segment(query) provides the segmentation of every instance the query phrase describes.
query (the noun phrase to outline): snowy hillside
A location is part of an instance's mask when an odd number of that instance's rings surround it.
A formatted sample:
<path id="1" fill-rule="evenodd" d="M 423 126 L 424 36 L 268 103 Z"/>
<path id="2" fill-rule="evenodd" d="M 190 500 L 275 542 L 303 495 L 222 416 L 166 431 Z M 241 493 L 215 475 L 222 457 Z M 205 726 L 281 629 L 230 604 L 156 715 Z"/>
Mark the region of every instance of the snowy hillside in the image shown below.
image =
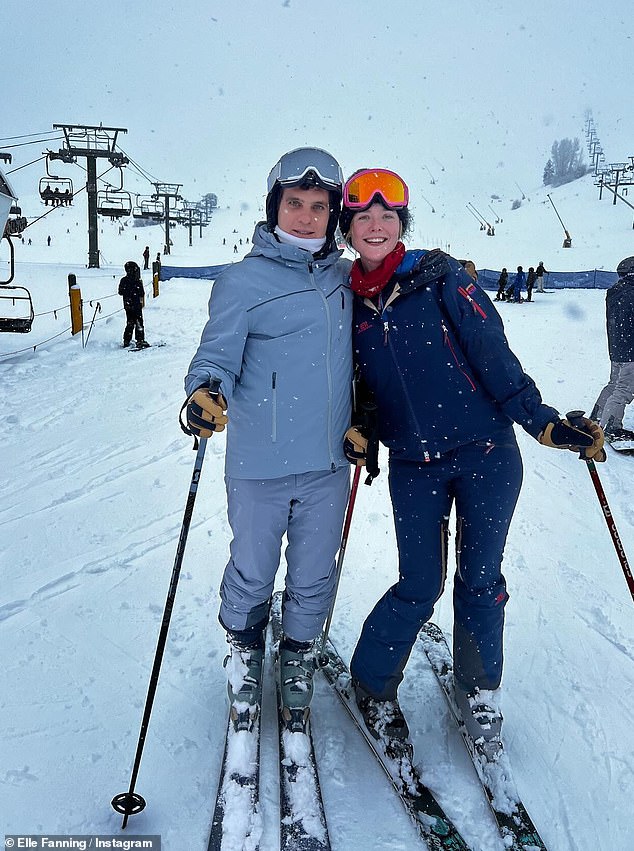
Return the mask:
<path id="1" fill-rule="evenodd" d="M 123 260 L 162 249 L 160 228 L 124 229 L 105 221 L 100 246 L 109 263 L 87 271 L 84 212 L 70 208 L 29 229 L 33 245 L 17 243 L 17 283 L 29 286 L 38 316 L 30 335 L 0 334 L 0 372 L 3 390 L 0 449 L 3 473 L 0 641 L 4 682 L 0 704 L 4 723 L 0 825 L 6 833 L 108 834 L 120 830 L 109 800 L 127 787 L 194 456 L 177 423 L 183 378 L 206 316 L 208 282 L 177 279 L 162 284 L 159 299 L 149 299 L 145 313 L 148 340 L 167 344 L 134 354 L 119 348 L 124 319 L 115 292 Z M 630 720 L 634 691 L 634 643 L 631 600 L 586 469 L 572 453 L 544 449 L 519 430 L 526 479 L 507 546 L 505 567 L 509 588 L 504 686 L 505 737 L 520 791 L 549 848 L 558 851 L 629 851 L 634 739 Z M 217 622 L 218 587 L 229 544 L 223 481 L 223 435 L 210 440 L 138 785 L 149 807 L 131 820 L 127 833 L 161 834 L 164 851 L 206 847 L 222 749 L 226 709 L 223 634 Z M 549 403 L 562 410 L 591 407 L 608 374 L 602 291 L 559 291 L 536 296 L 534 304 L 499 305 L 511 344 Z M 353 851 L 370 848 L 409 851 L 420 844 L 397 798 L 325 683 L 319 681 L 314 702 L 313 723 L 333 849 Z M 433 678 L 419 653 L 412 657 L 401 693 L 424 774 L 475 851 L 502 851 L 485 802 Z M 614 211 L 594 200 L 572 207 L 573 249 L 547 248 L 539 201 L 532 197 L 491 238 L 465 230 L 459 253 L 492 268 L 544 259 L 548 268 L 611 267 L 631 250 L 631 232 L 607 219 Z M 370 488 L 360 487 L 331 636 L 348 660 L 365 615 L 396 574 L 395 548 L 385 474 Z M 173 263 L 199 265 L 233 260 L 233 242 L 250 237 L 254 218 L 222 203 L 212 225 L 190 250 L 183 227 L 176 232 Z M 611 455 L 599 471 L 627 554 L 634 554 L 634 460 Z M 263 748 L 263 850 L 277 849 L 275 731 L 270 715 L 265 721 Z M 67 273 L 75 273 L 85 301 L 87 323 L 101 304 L 86 348 L 68 334 L 67 301 Z M 434 617 L 444 630 L 451 630 L 451 587 L 447 588 Z M 586 179 L 557 191 L 560 202 L 593 193 Z M 416 204 L 417 226 L 424 231 L 431 218 Z"/>

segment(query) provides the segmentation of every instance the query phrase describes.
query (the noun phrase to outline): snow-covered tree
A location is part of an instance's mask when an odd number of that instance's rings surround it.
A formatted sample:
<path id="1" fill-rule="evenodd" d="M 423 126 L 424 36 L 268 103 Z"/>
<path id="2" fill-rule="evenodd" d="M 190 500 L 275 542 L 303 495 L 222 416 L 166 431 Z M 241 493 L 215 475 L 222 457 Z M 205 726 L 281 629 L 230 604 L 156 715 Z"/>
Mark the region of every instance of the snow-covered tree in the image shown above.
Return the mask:
<path id="1" fill-rule="evenodd" d="M 579 139 L 564 138 L 553 143 L 551 150 L 551 159 L 553 170 L 551 185 L 556 186 L 564 184 L 583 176 L 587 170 L 587 166 L 582 160 L 582 152 Z M 544 179 L 545 184 L 546 172 L 545 168 Z"/>

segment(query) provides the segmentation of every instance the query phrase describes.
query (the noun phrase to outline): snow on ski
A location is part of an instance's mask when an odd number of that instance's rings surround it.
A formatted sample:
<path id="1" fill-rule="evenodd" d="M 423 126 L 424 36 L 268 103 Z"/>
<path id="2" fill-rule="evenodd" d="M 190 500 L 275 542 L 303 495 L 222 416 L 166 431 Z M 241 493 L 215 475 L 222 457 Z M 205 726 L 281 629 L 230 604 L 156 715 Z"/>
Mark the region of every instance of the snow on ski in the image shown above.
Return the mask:
<path id="1" fill-rule="evenodd" d="M 261 709 L 256 713 L 250 712 L 248 704 L 244 704 L 244 711 L 237 714 L 234 706 L 230 707 L 226 731 L 225 742 L 217 795 L 207 851 L 258 851 L 263 827 L 259 803 L 260 767 L 260 741 Z"/>
<path id="2" fill-rule="evenodd" d="M 280 798 L 280 851 L 330 851 L 330 844 L 311 731 L 309 721 L 306 733 L 289 731 L 283 721 L 280 680 L 277 659 L 277 650 L 282 633 L 281 612 L 282 593 L 278 592 L 273 597 L 271 613 L 271 626 L 273 638 L 273 649 L 276 659 L 275 671 L 279 744 Z"/>
<path id="3" fill-rule="evenodd" d="M 513 851 L 546 851 L 546 848 L 520 798 L 512 776 L 509 759 L 501 744 L 494 756 L 490 756 L 470 738 L 466 731 L 454 698 L 453 687 L 453 659 L 443 632 L 438 626 L 430 622 L 424 625 L 419 637 L 432 668 L 440 684 L 452 714 L 458 726 L 488 800 L 505 845 Z"/>
<path id="4" fill-rule="evenodd" d="M 327 640 L 322 670 L 327 680 L 341 701 L 385 772 L 430 851 L 469 851 L 469 847 L 445 813 L 429 788 L 423 783 L 418 770 L 412 761 L 408 744 L 400 744 L 401 752 L 397 758 L 388 756 L 385 743 L 374 739 L 365 725 L 357 707 L 351 684 L 350 673 L 331 641 Z"/>

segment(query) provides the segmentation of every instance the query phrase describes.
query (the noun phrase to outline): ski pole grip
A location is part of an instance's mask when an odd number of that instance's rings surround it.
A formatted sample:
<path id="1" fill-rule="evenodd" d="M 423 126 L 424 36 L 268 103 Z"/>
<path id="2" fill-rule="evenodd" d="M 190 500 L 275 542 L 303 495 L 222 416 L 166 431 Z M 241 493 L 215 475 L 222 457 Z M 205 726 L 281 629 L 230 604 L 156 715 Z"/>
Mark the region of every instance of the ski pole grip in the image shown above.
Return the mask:
<path id="1" fill-rule="evenodd" d="M 221 384 L 221 379 L 215 376 L 211 381 L 209 388 L 209 395 L 215 398 L 218 396 L 220 390 Z"/>
<path id="2" fill-rule="evenodd" d="M 567 413 L 566 417 L 571 424 L 576 427 L 581 426 L 581 421 L 584 417 L 585 412 L 581 410 L 575 410 Z"/>
<path id="3" fill-rule="evenodd" d="M 581 427 L 585 412 L 581 410 L 574 410 L 567 413 L 566 417 L 573 427 Z M 583 451 L 581 451 L 579 455 L 580 459 L 588 461 Z"/>

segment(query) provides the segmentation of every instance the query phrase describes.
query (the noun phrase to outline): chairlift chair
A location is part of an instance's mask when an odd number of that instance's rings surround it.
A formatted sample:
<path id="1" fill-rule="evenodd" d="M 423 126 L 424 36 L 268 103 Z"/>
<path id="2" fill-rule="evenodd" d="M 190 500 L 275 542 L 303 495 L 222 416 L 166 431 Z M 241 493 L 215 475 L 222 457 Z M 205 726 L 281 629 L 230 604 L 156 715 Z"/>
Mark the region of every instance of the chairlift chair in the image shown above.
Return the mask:
<path id="1" fill-rule="evenodd" d="M 154 198 L 142 197 L 137 195 L 137 202 L 132 211 L 133 218 L 143 219 L 158 222 L 164 220 L 164 210 L 163 203 Z"/>
<path id="2" fill-rule="evenodd" d="M 21 333 L 27 333 L 31 331 L 34 315 L 33 304 L 29 290 L 22 286 L 6 285 L 0 285 L 0 332 Z"/>
<path id="3" fill-rule="evenodd" d="M 10 248 L 9 269 L 9 276 L 7 280 L 0 280 L 0 332 L 27 333 L 31 331 L 34 315 L 33 305 L 30 293 L 26 287 L 11 285 L 15 268 L 13 243 L 5 231 L 4 239 L 8 242 Z M 3 198 L 2 193 L 0 193 L 0 200 Z"/>
<path id="4" fill-rule="evenodd" d="M 148 219 L 159 222 L 163 220 L 164 216 L 164 206 L 161 201 L 155 200 L 142 199 L 140 204 L 142 217 Z"/>
<path id="5" fill-rule="evenodd" d="M 70 204 L 73 199 L 73 184 L 70 178 L 48 175 L 40 179 L 39 184 L 39 193 L 46 206 L 50 202 L 52 206 Z"/>
<path id="6" fill-rule="evenodd" d="M 97 192 L 97 212 L 101 215 L 113 218 L 119 218 L 129 216 L 132 211 L 132 203 L 130 193 L 124 190 L 114 189 L 105 189 Z"/>

